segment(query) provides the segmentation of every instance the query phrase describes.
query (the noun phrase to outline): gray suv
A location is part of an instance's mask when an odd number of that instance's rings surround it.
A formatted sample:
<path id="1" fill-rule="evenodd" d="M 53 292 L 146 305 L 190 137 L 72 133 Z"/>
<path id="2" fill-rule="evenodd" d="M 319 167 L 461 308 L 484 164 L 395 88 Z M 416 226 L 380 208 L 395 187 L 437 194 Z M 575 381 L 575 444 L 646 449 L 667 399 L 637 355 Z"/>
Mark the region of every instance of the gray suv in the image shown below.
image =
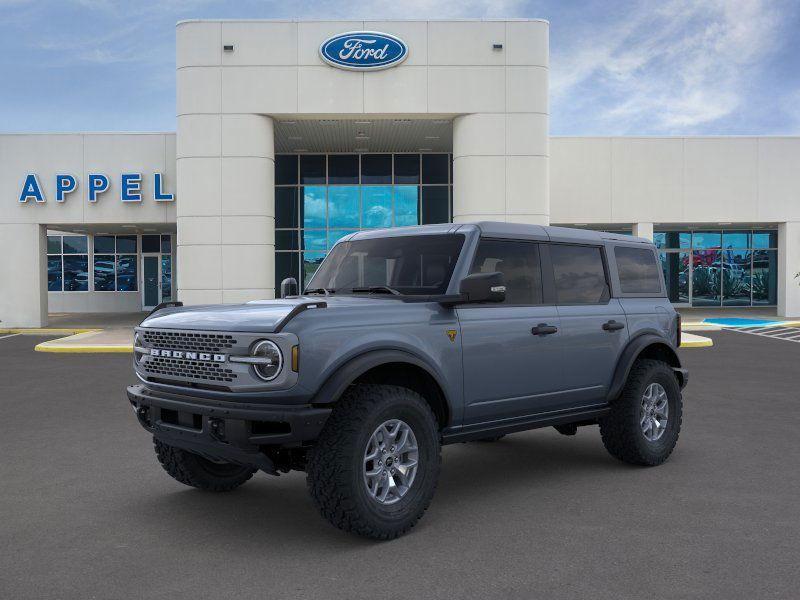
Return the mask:
<path id="1" fill-rule="evenodd" d="M 159 306 L 135 331 L 134 368 L 141 383 L 126 390 L 139 422 L 153 437 L 157 456 L 164 469 L 181 483 L 208 491 L 229 491 L 248 481 L 257 470 L 275 475 L 292 470 L 306 471 L 309 493 L 324 517 L 341 529 L 377 539 L 392 539 L 412 528 L 431 502 L 439 474 L 441 445 L 458 442 L 495 441 L 509 433 L 548 426 L 565 435 L 574 435 L 579 427 L 598 424 L 603 443 L 612 456 L 627 463 L 650 466 L 665 462 L 677 442 L 682 419 L 682 390 L 689 376 L 679 362 L 680 320 L 667 298 L 656 251 L 650 242 L 634 237 L 554 227 L 484 222 L 363 231 L 348 235 L 335 245 L 300 296 L 294 279 L 282 282 L 282 299 L 218 306 Z"/>

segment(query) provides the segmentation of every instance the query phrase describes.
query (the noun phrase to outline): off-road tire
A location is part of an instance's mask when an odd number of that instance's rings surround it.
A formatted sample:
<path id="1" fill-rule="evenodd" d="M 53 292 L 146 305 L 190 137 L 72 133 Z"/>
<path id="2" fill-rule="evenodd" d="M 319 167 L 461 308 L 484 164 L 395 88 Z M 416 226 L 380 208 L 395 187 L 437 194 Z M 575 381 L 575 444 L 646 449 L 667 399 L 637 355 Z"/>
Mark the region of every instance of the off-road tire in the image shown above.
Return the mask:
<path id="1" fill-rule="evenodd" d="M 307 486 L 312 499 L 324 518 L 339 529 L 373 539 L 384 540 L 394 539 L 410 530 L 418 521 L 428 507 L 436 489 L 440 466 L 440 442 L 437 421 L 427 402 L 418 394 L 406 388 L 390 385 L 365 384 L 351 387 L 337 403 L 309 456 L 307 467 Z M 369 495 L 363 480 L 364 454 L 368 441 L 378 426 L 390 419 L 400 419 L 410 426 L 416 438 L 419 451 L 417 472 L 409 491 L 394 504 L 381 504 Z"/>
<path id="2" fill-rule="evenodd" d="M 682 419 L 682 395 L 676 376 L 669 365 L 661 361 L 648 359 L 643 359 L 635 362 L 631 369 L 626 383 L 621 394 L 611 405 L 611 413 L 599 420 L 602 442 L 610 454 L 621 461 L 634 465 L 655 466 L 665 462 L 672 452 L 679 436 Z M 660 439 L 650 442 L 643 433 L 639 422 L 641 401 L 646 389 L 652 383 L 659 383 L 667 393 L 669 413 L 667 427 Z"/>
<path id="3" fill-rule="evenodd" d="M 169 445 L 154 438 L 155 453 L 161 465 L 168 474 L 180 483 L 206 491 L 219 492 L 226 492 L 235 489 L 250 479 L 256 470 L 255 468 L 228 463 L 214 463 L 196 454 Z"/>

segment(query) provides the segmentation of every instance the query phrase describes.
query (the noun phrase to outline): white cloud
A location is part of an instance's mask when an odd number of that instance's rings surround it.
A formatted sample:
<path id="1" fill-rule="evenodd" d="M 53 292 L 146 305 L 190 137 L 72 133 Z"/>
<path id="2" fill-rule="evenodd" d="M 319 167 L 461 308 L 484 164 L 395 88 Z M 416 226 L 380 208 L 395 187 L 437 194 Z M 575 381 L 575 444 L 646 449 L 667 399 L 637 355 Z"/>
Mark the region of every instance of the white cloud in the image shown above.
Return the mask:
<path id="1" fill-rule="evenodd" d="M 597 118 L 616 134 L 645 130 L 662 133 L 683 132 L 731 115 L 746 97 L 750 76 L 759 63 L 779 45 L 782 24 L 781 11 L 774 0 L 711 0 L 696 2 L 685 0 L 668 0 L 655 9 L 641 5 L 622 20 L 601 28 L 563 53 L 554 52 L 552 63 L 552 92 L 555 106 L 565 106 L 574 101 L 589 102 L 606 107 L 597 112 Z"/>

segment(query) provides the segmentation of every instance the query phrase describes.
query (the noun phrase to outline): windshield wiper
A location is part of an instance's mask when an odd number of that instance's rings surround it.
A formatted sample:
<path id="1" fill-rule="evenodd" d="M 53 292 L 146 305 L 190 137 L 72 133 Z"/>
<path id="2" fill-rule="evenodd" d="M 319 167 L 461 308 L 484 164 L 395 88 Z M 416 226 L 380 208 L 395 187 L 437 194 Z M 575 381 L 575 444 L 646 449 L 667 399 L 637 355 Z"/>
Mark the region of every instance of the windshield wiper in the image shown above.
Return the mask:
<path id="1" fill-rule="evenodd" d="M 313 289 L 308 289 L 304 292 L 306 295 L 311 294 L 319 294 L 330 295 L 335 293 L 335 289 L 319 288 L 311 288 Z"/>
<path id="2" fill-rule="evenodd" d="M 397 290 L 388 286 L 367 286 L 363 287 L 356 287 L 351 289 L 352 293 L 380 293 L 396 295 L 401 295 L 401 293 Z"/>

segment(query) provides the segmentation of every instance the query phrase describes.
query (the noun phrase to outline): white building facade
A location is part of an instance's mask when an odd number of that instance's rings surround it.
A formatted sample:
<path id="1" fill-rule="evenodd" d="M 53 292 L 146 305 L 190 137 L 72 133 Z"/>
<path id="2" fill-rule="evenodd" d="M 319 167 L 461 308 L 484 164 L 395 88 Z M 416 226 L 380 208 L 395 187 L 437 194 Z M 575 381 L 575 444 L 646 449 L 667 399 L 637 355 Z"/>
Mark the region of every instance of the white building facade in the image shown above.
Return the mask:
<path id="1" fill-rule="evenodd" d="M 80 134 L 0 135 L 0 319 L 3 326 L 40 326 L 51 312 L 137 311 L 174 298 L 187 303 L 231 303 L 272 297 L 283 276 L 306 280 L 337 239 L 358 229 L 454 221 L 492 220 L 567 225 L 624 231 L 654 239 L 660 248 L 670 296 L 679 306 L 776 306 L 779 314 L 800 316 L 800 289 L 792 274 L 800 268 L 800 138 L 548 138 L 548 23 L 537 20 L 505 21 L 391 21 L 385 22 L 189 21 L 177 25 L 177 134 Z"/>

